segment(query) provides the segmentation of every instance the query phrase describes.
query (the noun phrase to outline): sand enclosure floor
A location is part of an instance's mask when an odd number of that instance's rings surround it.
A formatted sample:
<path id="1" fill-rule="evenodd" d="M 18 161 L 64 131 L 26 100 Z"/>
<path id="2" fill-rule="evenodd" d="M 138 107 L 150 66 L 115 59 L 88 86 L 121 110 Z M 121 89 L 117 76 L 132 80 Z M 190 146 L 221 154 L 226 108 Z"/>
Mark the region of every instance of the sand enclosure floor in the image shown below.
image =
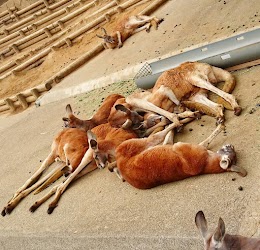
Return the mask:
<path id="1" fill-rule="evenodd" d="M 194 224 L 194 217 L 197 211 L 203 210 L 208 220 L 210 229 L 215 228 L 219 215 L 223 218 L 229 233 L 260 237 L 260 182 L 260 170 L 259 166 L 260 158 L 260 115 L 259 111 L 260 95 L 260 66 L 234 72 L 238 84 L 233 93 L 244 110 L 238 118 L 230 111 L 225 111 L 226 119 L 226 133 L 221 133 L 211 145 L 213 151 L 218 150 L 223 144 L 232 143 L 237 151 L 238 163 L 248 171 L 248 176 L 243 178 L 234 173 L 228 173 L 195 177 L 161 186 L 150 190 L 138 190 L 121 181 L 107 170 L 95 171 L 72 184 L 61 199 L 58 207 L 50 217 L 46 212 L 48 202 L 31 215 L 28 210 L 35 200 L 43 196 L 42 194 L 29 196 L 21 202 L 11 215 L 1 219 L 0 230 L 0 242 L 3 249 L 87 249 L 166 249 L 202 249 L 202 240 Z M 8 201 L 15 190 L 20 187 L 48 154 L 52 139 L 62 127 L 61 119 L 65 114 L 65 106 L 69 102 L 78 116 L 84 119 L 91 116 L 101 103 L 102 99 L 110 93 L 130 94 L 137 89 L 131 81 L 123 81 L 98 90 L 66 99 L 37 108 L 31 107 L 22 113 L 0 117 L 1 167 L 3 175 L 0 186 L 1 208 Z M 121 69 L 127 62 L 134 64 L 142 60 L 164 55 L 173 51 L 174 45 L 179 43 L 183 46 L 191 45 L 191 41 L 200 42 L 203 36 L 199 38 L 190 32 L 189 20 L 193 20 L 193 24 L 208 22 L 204 30 L 202 25 L 197 26 L 196 32 L 202 32 L 210 41 L 218 28 L 220 33 L 214 36 L 230 35 L 234 32 L 227 31 L 229 25 L 233 30 L 244 23 L 249 24 L 251 16 L 257 15 L 258 0 L 251 6 L 245 1 L 239 2 L 238 9 L 234 8 L 236 1 L 229 1 L 225 4 L 221 1 L 205 0 L 194 6 L 190 11 L 191 18 L 181 13 L 196 1 L 189 1 L 185 4 L 175 1 L 170 1 L 155 14 L 166 18 L 157 32 L 150 33 L 145 45 L 141 42 L 143 38 L 141 33 L 131 38 L 122 48 L 114 53 L 107 51 L 92 61 L 84 71 L 89 79 Z M 193 142 L 197 143 L 205 139 L 215 127 L 215 118 L 203 116 L 201 120 L 195 121 L 187 125 L 182 132 L 175 137 L 175 141 Z M 172 30 L 178 18 L 188 31 L 175 37 L 169 35 L 162 46 L 157 35 Z M 113 66 L 100 63 L 112 58 L 119 63 Z M 136 53 L 136 44 L 140 44 L 141 53 Z M 212 11 L 218 7 L 224 9 L 222 13 Z M 78 84 L 70 81 L 70 85 L 59 85 L 60 88 Z M 237 18 L 238 12 L 242 19 Z M 208 30 L 208 34 L 201 31 Z M 121 61 L 118 60 L 121 52 Z M 139 54 L 134 58 L 134 53 Z M 221 27 L 226 27 L 224 31 Z"/>

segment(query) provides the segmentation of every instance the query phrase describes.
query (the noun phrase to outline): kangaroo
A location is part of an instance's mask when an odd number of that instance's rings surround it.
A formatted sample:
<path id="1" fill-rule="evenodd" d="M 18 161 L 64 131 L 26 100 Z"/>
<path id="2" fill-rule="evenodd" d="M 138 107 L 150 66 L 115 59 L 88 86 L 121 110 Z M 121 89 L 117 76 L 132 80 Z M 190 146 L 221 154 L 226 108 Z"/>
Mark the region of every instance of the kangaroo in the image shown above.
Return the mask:
<path id="1" fill-rule="evenodd" d="M 206 220 L 203 212 L 201 211 L 200 211 L 196 214 L 195 219 L 195 223 L 202 236 L 204 240 L 204 249 L 207 250 L 217 250 L 215 249 L 224 250 L 228 250 L 232 249 L 237 250 L 260 250 L 260 239 L 254 238 L 250 238 L 238 235 L 234 235 L 226 234 L 225 228 L 225 224 L 222 218 L 219 218 L 218 225 L 214 232 L 210 233 L 208 230 L 207 224 L 207 220 Z"/>
<path id="2" fill-rule="evenodd" d="M 108 35 L 106 30 L 104 28 L 100 28 L 103 30 L 104 34 L 103 36 L 99 35 L 96 36 L 105 40 L 104 41 L 103 45 L 105 49 L 109 49 L 120 48 L 123 46 L 123 42 L 131 36 L 136 33 L 141 31 L 145 29 L 148 33 L 150 30 L 151 26 L 151 22 L 154 21 L 156 25 L 156 29 L 157 29 L 159 24 L 163 21 L 163 19 L 159 19 L 155 17 L 151 17 L 143 15 L 135 15 L 137 16 L 132 16 L 124 18 L 121 22 L 119 22 L 114 32 L 110 35 Z"/>
<path id="3" fill-rule="evenodd" d="M 179 67 L 165 71 L 157 80 L 151 92 L 147 91 L 139 93 L 134 93 L 126 98 L 127 103 L 136 108 L 142 108 L 157 113 L 166 117 L 173 122 L 176 116 L 170 112 L 173 106 L 183 105 L 190 109 L 198 110 L 211 116 L 215 116 L 218 123 L 224 123 L 223 105 L 210 101 L 207 97 L 208 90 L 220 96 L 229 104 L 228 108 L 234 110 L 235 115 L 240 115 L 242 109 L 238 104 L 234 96 L 228 93 L 232 91 L 235 85 L 235 79 L 230 73 L 224 70 L 205 63 L 193 62 L 187 62 L 180 65 Z M 224 92 L 213 85 L 221 81 L 225 81 Z"/>
<path id="4" fill-rule="evenodd" d="M 233 145 L 224 145 L 217 153 L 207 150 L 208 140 L 205 141 L 200 144 L 195 144 L 178 142 L 173 145 L 157 145 L 162 143 L 167 133 L 174 128 L 177 124 L 172 124 L 162 131 L 143 139 L 132 139 L 122 143 L 116 148 L 116 160 L 118 170 L 123 179 L 133 186 L 140 189 L 146 189 L 156 187 L 156 186 L 198 175 L 224 172 L 229 171 L 237 172 L 242 176 L 246 176 L 247 172 L 243 168 L 236 165 L 236 154 Z M 213 132 L 214 136 L 216 136 L 216 131 Z M 217 129 L 219 129 L 220 124 Z"/>

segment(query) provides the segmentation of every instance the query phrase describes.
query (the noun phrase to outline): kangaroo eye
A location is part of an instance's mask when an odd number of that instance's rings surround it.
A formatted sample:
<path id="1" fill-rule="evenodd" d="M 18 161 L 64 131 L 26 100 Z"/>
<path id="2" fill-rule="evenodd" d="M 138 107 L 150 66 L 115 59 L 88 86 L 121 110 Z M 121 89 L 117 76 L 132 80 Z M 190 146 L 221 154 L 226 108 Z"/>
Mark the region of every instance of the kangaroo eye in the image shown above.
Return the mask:
<path id="1" fill-rule="evenodd" d="M 95 157 L 96 161 L 98 158 L 97 154 Z"/>

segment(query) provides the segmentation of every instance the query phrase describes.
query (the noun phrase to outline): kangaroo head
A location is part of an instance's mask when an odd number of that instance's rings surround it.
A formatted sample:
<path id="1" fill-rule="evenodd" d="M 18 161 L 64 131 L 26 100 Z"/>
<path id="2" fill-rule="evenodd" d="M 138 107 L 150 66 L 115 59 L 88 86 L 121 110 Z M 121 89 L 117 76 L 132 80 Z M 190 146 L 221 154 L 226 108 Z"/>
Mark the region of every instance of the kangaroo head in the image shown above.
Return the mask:
<path id="1" fill-rule="evenodd" d="M 104 34 L 105 35 L 100 35 L 96 34 L 97 37 L 103 39 L 105 43 L 109 43 L 112 44 L 117 42 L 112 36 L 108 35 L 105 29 L 104 28 L 100 28 L 103 30 Z"/>
<path id="2" fill-rule="evenodd" d="M 214 232 L 212 233 L 208 232 L 207 221 L 202 211 L 200 211 L 196 214 L 195 219 L 195 223 L 201 234 L 204 240 L 204 249 L 207 250 L 214 250 L 218 249 L 227 250 L 224 245 L 223 243 L 225 235 L 225 225 L 223 220 L 221 219 L 223 218 L 219 218 L 218 225 Z"/>
<path id="3" fill-rule="evenodd" d="M 106 153 L 99 149 L 97 140 L 96 136 L 92 131 L 88 130 L 87 133 L 89 145 L 90 149 L 91 147 L 93 151 L 93 157 L 95 161 L 98 168 L 100 169 L 104 169 L 106 166 L 108 162 L 108 157 Z"/>
<path id="4" fill-rule="evenodd" d="M 221 168 L 227 170 L 225 171 L 230 171 L 239 173 L 243 177 L 247 175 L 247 173 L 245 169 L 236 165 L 237 158 L 236 157 L 236 153 L 234 149 L 234 146 L 230 144 L 226 144 L 228 145 L 224 145 L 217 153 L 221 155 L 220 166 Z"/>
<path id="5" fill-rule="evenodd" d="M 70 104 L 69 103 L 66 107 L 66 112 L 68 117 L 63 117 L 62 119 L 64 122 L 64 127 L 69 128 L 77 128 L 82 129 L 86 131 L 93 128 L 95 125 L 91 119 L 89 120 L 82 120 L 74 116 L 72 109 Z"/>
<path id="6" fill-rule="evenodd" d="M 120 112 L 124 113 L 126 119 L 122 126 L 123 129 L 127 129 L 132 128 L 133 130 L 138 129 L 142 126 L 142 124 L 143 120 L 144 120 L 142 116 L 140 115 L 135 111 L 133 111 L 121 104 L 118 104 L 114 106 L 117 111 L 122 111 Z"/>

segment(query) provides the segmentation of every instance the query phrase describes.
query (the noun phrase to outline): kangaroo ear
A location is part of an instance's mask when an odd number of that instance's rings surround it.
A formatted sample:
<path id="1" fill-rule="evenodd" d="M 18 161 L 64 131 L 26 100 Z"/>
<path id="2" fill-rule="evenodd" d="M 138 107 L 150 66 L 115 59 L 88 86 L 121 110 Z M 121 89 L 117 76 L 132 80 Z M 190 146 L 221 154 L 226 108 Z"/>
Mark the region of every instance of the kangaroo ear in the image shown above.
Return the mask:
<path id="1" fill-rule="evenodd" d="M 96 34 L 97 37 L 103 39 L 105 39 L 105 36 L 103 36 Z"/>
<path id="2" fill-rule="evenodd" d="M 66 109 L 66 111 L 68 115 L 72 114 L 72 109 L 70 104 L 67 104 Z"/>
<path id="3" fill-rule="evenodd" d="M 96 150 L 98 148 L 97 143 L 97 141 L 92 139 L 89 141 L 89 143 L 90 145 L 93 150 Z"/>
<path id="4" fill-rule="evenodd" d="M 205 239 L 208 233 L 207 221 L 206 220 L 203 212 L 201 211 L 197 212 L 197 213 L 195 217 L 195 223 L 201 234 L 204 239 Z"/>
<path id="5" fill-rule="evenodd" d="M 96 150 L 98 147 L 97 140 L 96 136 L 92 131 L 88 130 L 87 133 L 89 145 L 93 150 Z"/>
<path id="6" fill-rule="evenodd" d="M 123 105 L 121 104 L 117 104 L 115 107 L 116 110 L 119 110 L 128 114 L 131 114 L 131 110 L 130 110 Z"/>
<path id="7" fill-rule="evenodd" d="M 107 35 L 107 30 L 106 32 L 105 28 L 101 27 L 101 30 L 105 33 L 103 34 Z"/>
<path id="8" fill-rule="evenodd" d="M 212 238 L 213 238 L 215 244 L 220 244 L 223 239 L 225 235 L 225 226 L 224 222 L 222 218 L 219 218 L 218 226 L 214 233 Z"/>

